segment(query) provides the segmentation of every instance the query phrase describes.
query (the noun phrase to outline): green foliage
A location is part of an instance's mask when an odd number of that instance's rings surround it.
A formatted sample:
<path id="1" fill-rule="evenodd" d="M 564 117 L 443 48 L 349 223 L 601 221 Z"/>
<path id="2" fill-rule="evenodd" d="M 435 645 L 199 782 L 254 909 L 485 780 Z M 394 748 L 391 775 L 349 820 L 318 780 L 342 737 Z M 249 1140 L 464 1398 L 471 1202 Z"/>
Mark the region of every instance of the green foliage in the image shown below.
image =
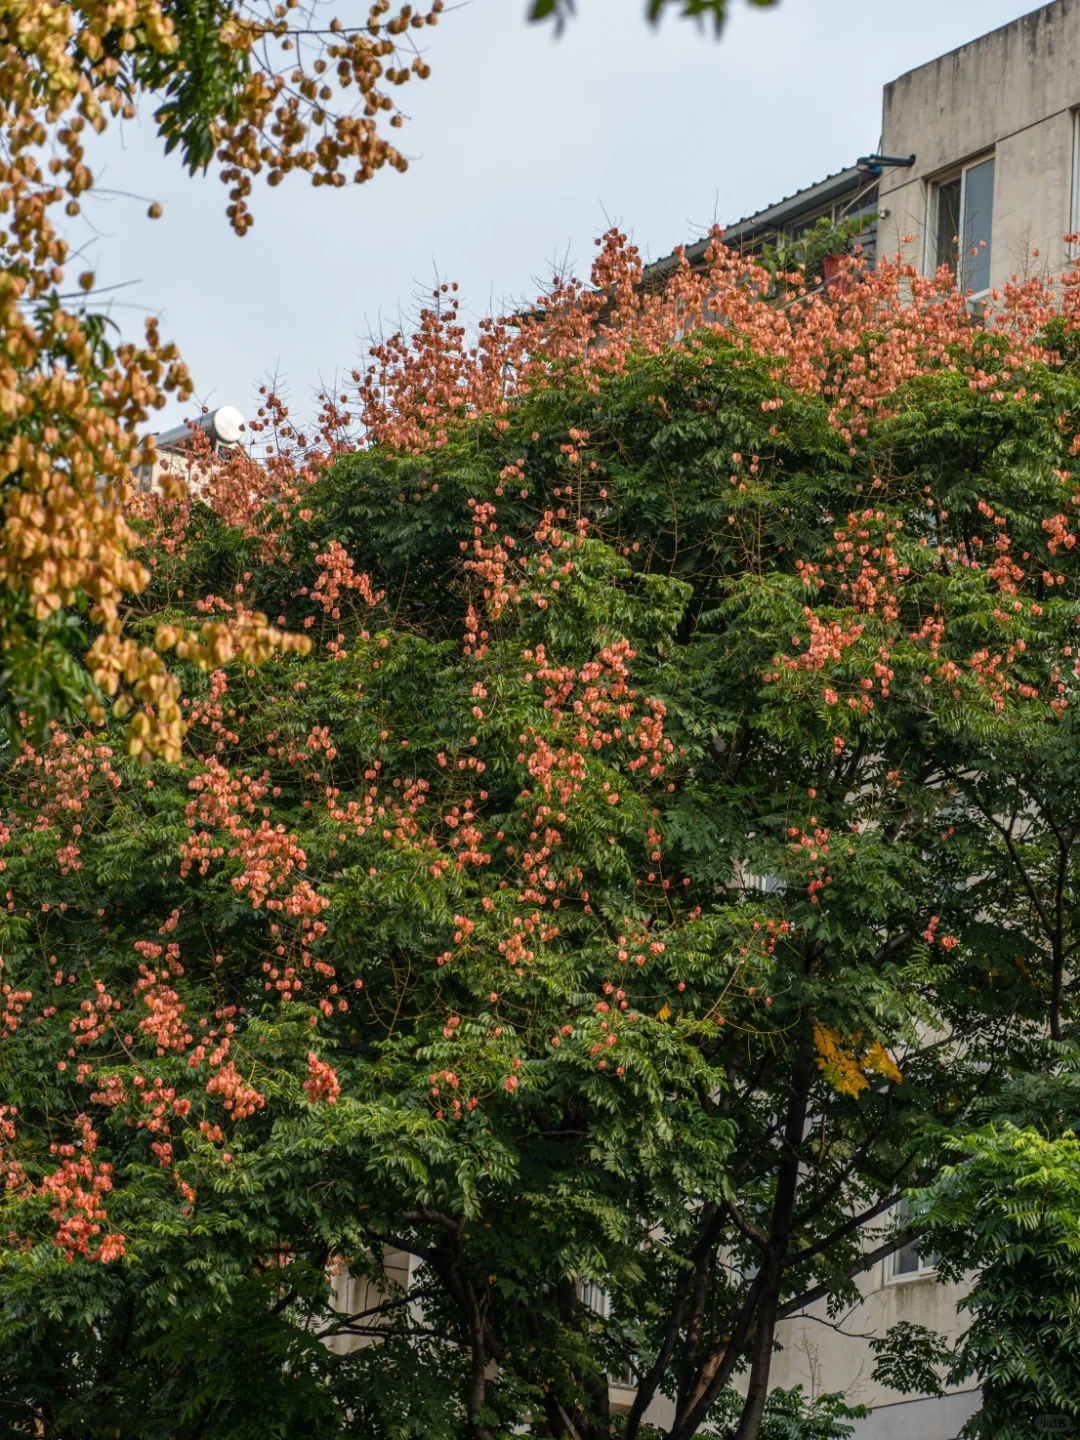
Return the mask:
<path id="1" fill-rule="evenodd" d="M 842 1395 L 833 1393 L 819 1395 L 812 1399 L 805 1396 L 800 1385 L 789 1390 L 777 1389 L 769 1392 L 760 1433 L 761 1440 L 847 1440 L 855 1429 L 848 1421 L 867 1417 L 870 1412 L 862 1405 L 847 1406 Z M 742 1407 L 742 1398 L 733 1392 L 727 1392 L 714 1419 L 723 1419 L 733 1426 L 737 1423 Z"/>
<path id="2" fill-rule="evenodd" d="M 190 173 L 207 169 L 214 158 L 216 146 L 215 131 L 222 123 L 235 124 L 240 120 L 244 89 L 252 70 L 250 53 L 222 41 L 222 27 L 235 19 L 234 7 L 225 0 L 175 0 L 162 8 L 174 23 L 179 47 L 167 55 L 151 49 L 135 54 L 132 90 L 166 97 L 153 113 L 166 153 L 178 149 Z"/>
<path id="3" fill-rule="evenodd" d="M 934 1246 L 957 1268 L 987 1257 L 962 1364 L 988 1377 L 1026 1353 L 1033 1396 L 1074 1336 L 1069 1113 L 1078 1074 L 1066 1043 L 1076 1003 L 1062 976 L 1074 945 L 1080 754 L 1071 701 L 1079 587 L 1066 483 L 1080 394 L 1069 370 L 1033 369 L 1005 404 L 952 369 L 912 383 L 854 447 L 831 425 L 826 402 L 786 389 L 773 367 L 715 332 L 628 364 L 594 385 L 560 373 L 495 421 L 476 417 L 429 454 L 351 453 L 248 534 L 200 505 L 172 513 L 136 632 L 244 605 L 312 635 L 313 653 L 187 677 L 190 727 L 182 766 L 133 764 L 109 729 L 14 753 L 4 773 L 0 1161 L 0 1395 L 11 1435 L 227 1437 L 284 1433 L 420 1439 L 643 1435 L 642 1413 L 610 1414 L 607 1375 L 634 1366 L 643 1397 L 673 1400 L 672 1440 L 738 1424 L 741 1437 L 840 1437 L 855 1411 L 769 1385 L 775 1324 L 819 1295 L 850 1306 L 876 1246 L 897 1247 L 890 1204 L 929 1185 Z M 887 1383 L 929 1383 L 930 1337 L 896 1333 L 880 1360 Z M 979 1338 L 1022 1334 L 1026 1265 L 1056 1294 L 1038 1346 Z M 1058 1139 L 1052 1156 L 1009 1147 L 988 1121 L 1034 1112 Z M 1004 343 L 988 339 L 983 363 L 1005 367 Z M 1020 575 L 992 568 L 1004 541 Z"/>
<path id="4" fill-rule="evenodd" d="M 79 657 L 85 646 L 85 633 L 76 614 L 57 612 L 39 621 L 26 606 L 8 592 L 0 596 L 0 624 L 6 637 L 0 662 L 0 708 L 11 742 L 17 743 L 27 725 L 32 738 L 44 739 L 49 722 L 77 714 L 84 707 L 86 696 L 97 691 Z"/>
<path id="5" fill-rule="evenodd" d="M 939 1371 L 949 1358 L 944 1338 L 926 1327 L 912 1322 L 899 1321 L 883 1336 L 869 1341 L 874 1356 L 873 1379 L 878 1383 L 905 1394 L 939 1395 L 943 1393 Z"/>
<path id="6" fill-rule="evenodd" d="M 761 1440 L 847 1440 L 855 1428 L 847 1421 L 866 1417 L 871 1412 L 863 1405 L 846 1405 L 843 1395 L 831 1393 L 807 1397 L 799 1384 L 790 1390 L 776 1389 L 768 1394 L 760 1432 Z M 726 1436 L 734 1434 L 745 1398 L 730 1388 L 721 1395 L 711 1418 L 714 1429 L 708 1433 Z M 640 1432 L 642 1440 L 658 1440 L 662 1432 L 645 1425 Z"/>
<path id="7" fill-rule="evenodd" d="M 877 216 L 863 214 L 834 221 L 830 216 L 823 216 L 795 237 L 780 237 L 774 243 L 763 245 L 757 262 L 775 278 L 775 298 L 782 299 L 805 286 L 815 288 L 823 284 L 825 259 L 858 254 L 857 245 Z"/>
<path id="8" fill-rule="evenodd" d="M 965 1435 L 996 1440 L 1022 1440 L 1042 1416 L 1080 1418 L 1080 1144 L 1070 1131 L 1054 1138 L 1002 1124 L 956 1138 L 962 1162 L 946 1168 L 920 1200 L 929 1228 L 929 1242 L 940 1252 L 942 1273 L 958 1280 L 975 1271 L 972 1288 L 962 1304 L 970 1322 L 953 1359 L 949 1379 L 959 1383 L 979 1376 L 983 1395 L 982 1411 L 966 1426 Z"/>

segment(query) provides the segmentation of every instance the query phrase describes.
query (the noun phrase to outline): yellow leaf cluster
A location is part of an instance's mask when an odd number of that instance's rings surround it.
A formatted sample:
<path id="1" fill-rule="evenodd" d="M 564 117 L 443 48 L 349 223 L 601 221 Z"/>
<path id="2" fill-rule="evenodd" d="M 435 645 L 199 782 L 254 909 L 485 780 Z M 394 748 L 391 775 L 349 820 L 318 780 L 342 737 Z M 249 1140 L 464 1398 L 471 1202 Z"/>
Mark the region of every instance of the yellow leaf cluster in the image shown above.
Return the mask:
<path id="1" fill-rule="evenodd" d="M 77 216 L 94 179 L 85 157 L 85 137 L 113 121 L 134 119 L 139 58 L 155 57 L 166 76 L 182 40 L 159 0 L 11 0 L 0 9 L 0 583 L 39 621 L 85 597 L 102 632 L 87 658 L 92 675 L 122 713 L 139 705 L 130 730 L 132 750 L 175 757 L 182 734 L 178 685 L 157 651 L 124 638 L 120 616 L 124 598 L 145 589 L 149 572 L 131 555 L 135 537 L 122 512 L 136 465 L 152 463 L 154 450 L 137 436 L 170 395 L 189 398 L 191 381 L 173 346 L 162 344 L 154 322 L 148 323 L 145 342 L 104 353 L 86 316 L 66 309 L 59 296 L 70 251 L 53 215 Z M 225 1 L 226 19 L 216 40 L 224 62 L 233 57 L 236 93 L 216 97 L 226 115 L 208 116 L 224 180 L 232 186 L 228 214 L 238 234 L 249 228 L 250 177 L 265 170 L 272 184 L 292 170 L 307 172 L 315 183 L 343 184 L 343 164 L 355 162 L 358 182 L 385 164 L 404 169 L 405 159 L 377 132 L 377 119 L 388 111 L 399 121 L 387 88 L 428 72 L 418 55 L 408 67 L 392 65 L 399 35 L 436 21 L 443 0 L 432 0 L 426 13 L 376 0 L 355 34 L 334 20 L 322 35 L 290 22 L 299 0 L 238 8 Z M 237 657 L 253 664 L 294 643 L 256 616 L 175 639 L 177 654 L 200 665 Z M 271 41 L 287 56 L 279 70 L 269 58 Z M 331 113 L 330 102 L 346 98 L 346 113 Z M 93 290 L 93 274 L 78 277 L 83 291 Z"/>
<path id="2" fill-rule="evenodd" d="M 834 1089 L 839 1093 L 856 1097 L 869 1086 L 868 1073 L 878 1073 L 895 1085 L 902 1082 L 901 1072 L 880 1042 L 874 1041 L 859 1053 L 856 1048 L 860 1045 L 861 1036 L 858 1032 L 853 1038 L 850 1045 L 846 1045 L 839 1033 L 821 1022 L 816 1022 L 813 1031 L 818 1066 Z"/>
<path id="3" fill-rule="evenodd" d="M 177 676 L 167 668 L 161 653 L 173 649 L 179 657 L 205 671 L 236 661 L 252 666 L 261 664 L 276 652 L 309 653 L 311 643 L 307 636 L 285 633 L 272 626 L 260 612 L 246 612 L 229 623 L 215 621 L 204 624 L 198 631 L 163 625 L 157 629 L 154 648 L 140 645 L 114 630 L 105 629 L 87 654 L 95 681 L 107 695 L 118 697 L 112 709 L 120 719 L 137 703 L 142 707 L 134 714 L 129 726 L 129 752 L 136 756 L 156 756 L 170 762 L 178 761 L 187 727 L 181 712 L 181 688 Z"/>

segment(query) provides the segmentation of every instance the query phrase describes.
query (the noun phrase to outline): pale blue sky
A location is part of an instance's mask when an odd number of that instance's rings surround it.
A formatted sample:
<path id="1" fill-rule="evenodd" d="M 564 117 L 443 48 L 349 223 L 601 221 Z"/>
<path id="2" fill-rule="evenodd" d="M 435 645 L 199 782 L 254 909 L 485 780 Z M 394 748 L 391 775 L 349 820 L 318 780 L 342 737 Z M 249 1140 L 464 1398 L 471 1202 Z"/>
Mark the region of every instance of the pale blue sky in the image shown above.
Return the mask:
<path id="1" fill-rule="evenodd" d="M 844 166 L 878 145 L 883 83 L 1034 8 L 1023 0 L 789 0 L 767 11 L 733 0 L 733 16 L 720 43 L 673 19 L 654 30 L 643 20 L 644 0 L 578 0 L 578 16 L 560 39 L 524 20 L 527 0 L 468 0 L 423 35 L 432 78 L 404 91 L 409 118 L 399 141 L 413 162 L 404 176 L 386 170 L 363 187 L 314 191 L 298 176 L 254 195 L 255 228 L 242 240 L 233 237 L 224 218 L 225 188 L 215 176 L 192 179 L 158 151 L 149 127 L 106 140 L 96 159 L 100 185 L 145 198 L 97 198 L 88 210 L 94 227 L 77 236 L 103 285 L 137 281 L 115 294 L 114 317 L 132 333 L 142 312 L 154 310 L 189 362 L 201 399 L 252 413 L 256 388 L 270 370 L 283 377 L 295 411 L 306 412 L 319 381 L 356 364 L 365 334 L 390 323 L 435 276 L 458 280 L 474 315 L 534 292 L 556 259 L 589 265 L 593 237 L 615 221 L 654 259 L 703 231 L 713 219 L 728 223 Z M 144 218 L 149 198 L 165 204 L 163 220 Z M 347 18 L 355 0 L 341 0 L 338 12 Z"/>

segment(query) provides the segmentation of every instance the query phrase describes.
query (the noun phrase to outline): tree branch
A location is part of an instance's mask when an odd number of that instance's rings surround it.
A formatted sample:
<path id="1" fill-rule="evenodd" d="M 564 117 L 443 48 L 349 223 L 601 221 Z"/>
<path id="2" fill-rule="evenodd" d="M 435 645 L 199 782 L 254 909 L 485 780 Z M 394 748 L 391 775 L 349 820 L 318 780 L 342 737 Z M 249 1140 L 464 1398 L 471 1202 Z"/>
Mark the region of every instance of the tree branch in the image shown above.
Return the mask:
<path id="1" fill-rule="evenodd" d="M 682 1271 L 676 1283 L 674 1300 L 662 1343 L 656 1359 L 646 1374 L 640 1376 L 634 1400 L 626 1422 L 624 1440 L 635 1440 L 644 1412 L 653 1398 L 670 1362 L 681 1324 L 691 1280 L 698 1280 L 716 1242 L 720 1226 L 720 1209 L 711 1202 L 704 1207 L 705 1227 L 690 1257 L 693 1268 Z"/>
<path id="2" fill-rule="evenodd" d="M 873 1267 L 878 1261 L 886 1258 L 925 1233 L 926 1226 L 911 1226 L 898 1233 L 888 1241 L 874 1250 L 863 1255 L 859 1263 L 849 1268 L 845 1278 L 853 1279 Z M 826 1283 L 806 1291 L 781 1305 L 777 1314 L 778 1321 L 786 1318 L 831 1293 L 834 1287 L 834 1283 Z"/>

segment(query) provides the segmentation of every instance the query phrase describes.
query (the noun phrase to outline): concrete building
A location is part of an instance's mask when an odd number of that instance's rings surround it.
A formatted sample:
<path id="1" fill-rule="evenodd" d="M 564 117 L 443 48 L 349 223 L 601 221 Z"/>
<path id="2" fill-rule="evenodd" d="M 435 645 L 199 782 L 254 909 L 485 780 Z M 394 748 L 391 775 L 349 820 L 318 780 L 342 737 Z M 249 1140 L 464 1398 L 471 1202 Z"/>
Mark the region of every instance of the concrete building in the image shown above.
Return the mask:
<path id="1" fill-rule="evenodd" d="M 835 222 L 867 216 L 866 254 L 880 256 L 901 251 L 930 275 L 943 263 L 955 267 L 959 282 L 977 298 L 1016 275 L 1058 274 L 1078 251 L 1066 245 L 1064 235 L 1080 230 L 1080 0 L 1056 1 L 903 75 L 885 86 L 878 151 L 725 228 L 725 242 L 748 252 L 794 239 L 825 215 Z M 646 268 L 646 285 L 661 284 L 675 262 L 669 255 Z M 708 242 L 705 238 L 686 245 L 690 264 L 702 263 Z"/>
<path id="2" fill-rule="evenodd" d="M 824 1300 L 779 1326 L 778 1338 L 783 1347 L 774 1360 L 771 1383 L 785 1389 L 801 1383 L 806 1394 L 840 1392 L 850 1403 L 871 1406 L 871 1417 L 854 1423 L 854 1440 L 954 1440 L 965 1421 L 979 1410 L 979 1391 L 974 1385 L 941 1398 L 908 1398 L 874 1383 L 872 1378 L 873 1360 L 869 1339 L 883 1337 L 901 1320 L 924 1326 L 954 1342 L 965 1327 L 956 1307 L 966 1287 L 939 1283 L 932 1260 L 919 1255 L 916 1247 L 910 1246 L 876 1265 L 861 1283 L 862 1302 L 837 1320 L 829 1318 Z"/>
<path id="3" fill-rule="evenodd" d="M 1076 0 L 1058 0 L 905 74 L 884 87 L 881 148 L 889 153 L 915 154 L 911 170 L 884 172 L 879 187 L 878 253 L 900 250 L 906 234 L 915 238 L 907 253 L 928 273 L 942 263 L 955 263 L 959 238 L 959 278 L 964 287 L 978 295 L 1001 286 L 1014 274 L 1024 277 L 1038 270 L 1055 276 L 1069 259 L 1063 236 L 1080 228 L 1078 121 L 1080 114 L 1080 3 Z"/>

